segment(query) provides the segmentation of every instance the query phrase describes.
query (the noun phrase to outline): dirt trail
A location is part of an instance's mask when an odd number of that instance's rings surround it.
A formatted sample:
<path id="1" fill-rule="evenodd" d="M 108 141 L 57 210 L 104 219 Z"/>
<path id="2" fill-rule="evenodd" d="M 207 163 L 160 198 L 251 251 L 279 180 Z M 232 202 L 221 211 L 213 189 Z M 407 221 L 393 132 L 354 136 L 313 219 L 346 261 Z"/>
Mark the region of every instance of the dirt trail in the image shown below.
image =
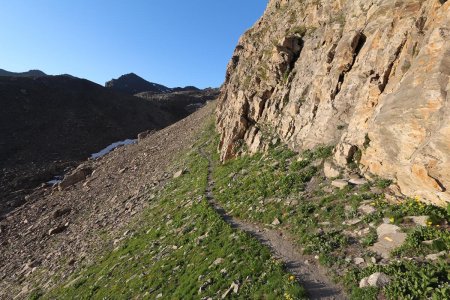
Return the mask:
<path id="1" fill-rule="evenodd" d="M 291 240 L 286 234 L 279 230 L 264 228 L 258 225 L 240 220 L 233 217 L 228 214 L 215 199 L 212 192 L 214 184 L 212 177 L 212 162 L 210 157 L 201 148 L 199 153 L 209 161 L 208 172 L 208 184 L 206 192 L 206 197 L 209 203 L 222 218 L 234 228 L 245 231 L 255 237 L 262 243 L 270 248 L 276 257 L 282 260 L 285 264 L 289 272 L 293 274 L 299 282 L 306 290 L 310 299 L 347 299 L 341 288 L 331 282 L 326 275 L 326 270 L 318 265 L 314 265 L 314 260 L 311 256 L 303 255 L 298 251 Z"/>

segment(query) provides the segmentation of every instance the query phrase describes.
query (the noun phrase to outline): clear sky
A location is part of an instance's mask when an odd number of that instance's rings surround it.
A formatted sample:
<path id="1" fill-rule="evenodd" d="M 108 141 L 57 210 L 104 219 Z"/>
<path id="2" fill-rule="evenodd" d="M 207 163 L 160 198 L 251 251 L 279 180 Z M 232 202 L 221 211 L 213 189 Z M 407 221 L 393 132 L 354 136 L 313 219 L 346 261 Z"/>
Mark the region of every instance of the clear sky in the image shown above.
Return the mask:
<path id="1" fill-rule="evenodd" d="M 124 74 L 133 72 L 150 81 L 166 85 L 170 87 L 190 85 L 201 87 L 218 87 L 224 80 L 226 67 L 240 35 L 254 24 L 262 14 L 267 4 L 268 0 L 91 0 L 0 0 L 0 68 L 16 72 L 39 69 L 49 74 L 62 74 L 66 73 L 102 84 L 106 81 Z"/>

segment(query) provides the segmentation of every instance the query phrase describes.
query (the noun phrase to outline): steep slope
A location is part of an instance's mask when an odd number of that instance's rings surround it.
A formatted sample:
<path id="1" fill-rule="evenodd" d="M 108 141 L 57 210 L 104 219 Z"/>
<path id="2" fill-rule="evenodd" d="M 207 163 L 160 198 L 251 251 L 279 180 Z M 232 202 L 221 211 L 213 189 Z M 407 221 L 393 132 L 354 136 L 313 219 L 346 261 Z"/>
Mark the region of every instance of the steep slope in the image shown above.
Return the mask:
<path id="1" fill-rule="evenodd" d="M 47 75 L 43 72 L 39 70 L 30 70 L 26 72 L 12 72 L 2 69 L 0 69 L 0 76 L 3 77 L 7 76 L 8 77 L 32 77 L 34 78 L 46 76 Z"/>
<path id="2" fill-rule="evenodd" d="M 142 140 L 137 144 L 121 148 L 96 161 L 85 162 L 94 170 L 91 176 L 63 191 L 45 189 L 42 195 L 14 212 L 6 220 L 0 221 L 0 299 L 21 299 L 32 298 L 55 299 L 94 298 L 171 299 L 211 297 L 271 298 L 292 297 L 297 298 L 304 295 L 304 291 L 295 280 L 290 280 L 281 263 L 273 259 L 268 248 L 259 244 L 254 238 L 227 225 L 208 205 L 205 199 L 207 176 L 207 162 L 198 152 L 198 147 L 210 142 L 213 132 L 211 128 L 214 105 L 210 104 L 188 117 Z"/>
<path id="3" fill-rule="evenodd" d="M 221 160 L 227 160 L 242 151 L 254 152 L 266 148 L 275 137 L 296 150 L 313 148 L 319 145 L 335 145 L 334 161 L 340 166 L 355 165 L 370 179 L 375 175 L 394 180 L 403 194 L 441 205 L 450 203 L 450 193 L 446 190 L 450 184 L 450 155 L 448 114 L 450 61 L 450 2 L 439 0 L 419 0 L 403 1 L 383 0 L 365 1 L 361 0 L 305 1 L 270 0 L 264 16 L 240 40 L 229 64 L 217 111 L 219 129 L 221 133 Z"/>
<path id="4" fill-rule="evenodd" d="M 30 193 L 37 186 L 52 179 L 55 175 L 62 175 L 67 170 L 113 142 L 130 138 L 136 138 L 137 134 L 143 131 L 162 128 L 188 115 L 184 107 L 188 104 L 184 103 L 177 109 L 172 104 L 169 108 L 148 100 L 121 94 L 88 81 L 69 76 L 48 76 L 39 78 L 22 78 L 0 77 L 0 159 L 0 216 L 23 203 L 25 195 Z"/>
<path id="5" fill-rule="evenodd" d="M 168 92 L 171 90 L 167 87 L 156 83 L 149 82 L 137 75 L 133 73 L 129 73 L 121 76 L 117 79 L 113 79 L 105 83 L 105 87 L 128 94 L 132 95 L 143 92 L 152 92 L 161 93 Z"/>
<path id="6" fill-rule="evenodd" d="M 219 95 L 219 89 L 206 89 L 202 90 L 196 89 L 185 90 L 176 88 L 168 93 L 162 93 L 144 92 L 136 94 L 135 96 L 149 100 L 162 110 L 177 116 L 181 118 L 185 117 L 205 104 L 206 101 L 215 100 Z"/>

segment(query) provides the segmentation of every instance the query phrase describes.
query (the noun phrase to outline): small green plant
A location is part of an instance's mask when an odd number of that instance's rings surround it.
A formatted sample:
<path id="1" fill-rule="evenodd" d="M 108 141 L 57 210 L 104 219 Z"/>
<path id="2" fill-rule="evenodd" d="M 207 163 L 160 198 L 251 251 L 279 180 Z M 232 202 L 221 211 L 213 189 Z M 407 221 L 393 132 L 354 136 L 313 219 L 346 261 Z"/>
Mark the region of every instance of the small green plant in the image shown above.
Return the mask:
<path id="1" fill-rule="evenodd" d="M 348 244 L 348 238 L 339 231 L 329 231 L 331 232 L 313 234 L 309 239 L 305 246 L 304 253 L 319 253 L 326 254 L 331 252 Z"/>
<path id="2" fill-rule="evenodd" d="M 292 28 L 291 27 L 290 33 L 293 34 L 298 35 L 302 37 L 305 36 L 308 30 L 308 28 L 306 26 L 302 25 L 298 26 L 296 26 Z"/>
<path id="3" fill-rule="evenodd" d="M 364 141 L 363 145 L 364 149 L 367 149 L 369 146 L 371 141 L 368 134 L 366 132 Z"/>
<path id="4" fill-rule="evenodd" d="M 397 256 L 416 255 L 423 254 L 421 255 L 427 254 L 438 251 L 443 251 L 449 250 L 450 246 L 450 234 L 448 231 L 444 230 L 431 226 L 429 227 L 417 226 L 408 233 L 407 238 L 404 244 L 400 247 L 394 250 L 393 254 Z M 423 241 L 433 241 L 429 244 L 424 244 Z"/>
<path id="5" fill-rule="evenodd" d="M 337 23 L 343 26 L 345 25 L 346 20 L 345 16 L 343 12 L 342 12 L 337 15 L 336 16 L 333 20 L 333 22 Z"/>
<path id="6" fill-rule="evenodd" d="M 393 181 L 389 179 L 384 179 L 380 178 L 376 180 L 375 185 L 380 188 L 384 188 L 382 189 L 389 187 L 393 182 Z"/>
<path id="7" fill-rule="evenodd" d="M 367 247 L 371 246 L 377 241 L 378 237 L 376 230 L 373 228 L 371 228 L 369 232 L 366 236 L 361 239 L 361 244 Z"/>
<path id="8" fill-rule="evenodd" d="M 290 71 L 288 68 L 283 74 L 283 83 L 286 84 L 287 84 L 289 79 Z"/>
<path id="9" fill-rule="evenodd" d="M 378 294 L 379 290 L 377 287 L 373 287 L 361 288 L 357 287 L 352 290 L 350 297 L 350 299 L 355 300 L 377 300 L 378 298 Z"/>
<path id="10" fill-rule="evenodd" d="M 37 300 L 41 298 L 44 294 L 42 290 L 39 288 L 35 289 L 31 292 L 31 293 L 28 298 L 30 300 Z"/>
<path id="11" fill-rule="evenodd" d="M 405 61 L 401 68 L 402 72 L 405 73 L 410 69 L 411 65 L 410 61 Z"/>

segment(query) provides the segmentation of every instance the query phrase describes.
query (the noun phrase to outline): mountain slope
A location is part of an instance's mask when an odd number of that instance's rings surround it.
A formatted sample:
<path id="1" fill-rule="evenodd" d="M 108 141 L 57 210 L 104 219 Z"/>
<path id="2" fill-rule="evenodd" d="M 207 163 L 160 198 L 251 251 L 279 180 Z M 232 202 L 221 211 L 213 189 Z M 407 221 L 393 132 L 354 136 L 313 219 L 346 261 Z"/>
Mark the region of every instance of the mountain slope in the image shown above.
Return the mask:
<path id="1" fill-rule="evenodd" d="M 239 41 L 229 65 L 217 110 L 218 126 L 221 133 L 221 159 L 226 160 L 243 151 L 254 152 L 267 148 L 272 140 L 278 139 L 294 150 L 310 149 L 322 145 L 335 145 L 334 162 L 341 166 L 356 167 L 368 178 L 379 176 L 394 180 L 398 187 L 392 186 L 405 195 L 444 206 L 450 202 L 450 156 L 448 115 L 450 62 L 450 2 L 434 0 L 393 1 L 389 0 L 363 1 L 301 1 L 271 0 L 264 15 Z"/>
<path id="2" fill-rule="evenodd" d="M 322 299 L 341 299 L 345 297 L 338 287 L 330 283 L 331 276 L 339 281 L 353 299 L 402 299 L 406 297 L 448 299 L 450 290 L 448 283 L 448 259 L 444 254 L 450 250 L 448 224 L 450 216 L 444 209 L 411 201 L 401 205 L 389 204 L 383 196 L 387 185 L 382 181 L 338 188 L 322 174 L 324 159 L 331 155 L 330 147 L 296 153 L 281 145 L 272 145 L 267 153 L 240 157 L 221 165 L 217 150 L 218 140 L 212 120 L 214 105 L 211 103 L 183 120 L 143 139 L 139 143 L 118 149 L 99 160 L 84 162 L 83 166 L 94 170 L 86 178 L 64 190 L 42 188 L 39 195 L 0 222 L 0 295 L 4 298 L 40 298 L 45 299 L 102 298 L 116 296 L 128 298 L 246 298 L 305 299 L 305 291 L 298 283 L 304 283 L 310 296 Z M 392 227 L 405 232 L 394 232 L 407 237 L 402 246 L 392 251 L 390 258 L 373 253 L 379 229 Z M 381 271 L 391 282 L 386 286 L 358 287 L 367 276 Z M 414 225 L 408 218 L 425 214 L 429 214 L 434 226 Z M 422 243 L 432 237 L 434 243 Z M 385 241 L 385 235 L 378 238 Z"/>
<path id="3" fill-rule="evenodd" d="M 43 72 L 39 70 L 30 70 L 26 72 L 17 72 L 19 73 L 7 71 L 3 69 L 0 69 L 0 76 L 3 77 L 35 77 L 33 78 L 45 76 L 47 75 Z"/>
<path id="4" fill-rule="evenodd" d="M 65 171 L 112 143 L 117 141 L 136 137 L 138 133 L 149 130 L 162 128 L 186 116 L 193 111 L 184 108 L 190 103 L 190 99 L 178 105 L 173 104 L 168 107 L 160 103 L 153 103 L 154 101 L 121 94 L 88 81 L 69 76 L 47 76 L 39 78 L 16 78 L 0 77 L 0 158 L 0 167 L 3 171 L 0 177 L 0 215 L 22 204 L 26 195 L 39 185 L 50 180 L 57 175 L 63 175 Z M 193 103 L 204 102 L 216 97 L 213 95 L 200 100 L 192 99 Z"/>
<path id="5" fill-rule="evenodd" d="M 105 83 L 105 87 L 124 93 L 132 95 L 143 92 L 151 92 L 160 93 L 169 92 L 171 88 L 155 83 L 149 82 L 137 75 L 133 73 L 129 73 L 121 76 L 117 79 L 113 79 Z"/>
<path id="6" fill-rule="evenodd" d="M 150 101 L 162 110 L 177 116 L 181 118 L 186 116 L 205 104 L 206 101 L 215 100 L 219 95 L 219 89 L 206 89 L 202 90 L 196 89 L 185 90 L 173 89 L 168 93 L 141 92 L 135 95 L 136 96 Z"/>
<path id="7" fill-rule="evenodd" d="M 285 296 L 300 297 L 305 293 L 295 280 L 290 280 L 281 263 L 272 257 L 268 248 L 259 244 L 254 238 L 227 225 L 208 205 L 205 199 L 207 176 L 207 162 L 198 152 L 198 148 L 206 144 L 215 147 L 211 140 L 214 134 L 212 120 L 214 105 L 210 104 L 185 119 L 151 135 L 136 144 L 121 148 L 96 161 L 84 162 L 95 171 L 84 180 L 62 191 L 45 187 L 34 201 L 27 203 L 0 223 L 0 297 L 23 299 L 29 297 L 48 299 L 96 298 L 110 297 L 141 298 L 151 297 L 184 298 L 238 296 L 246 298 L 267 296 L 277 298 Z M 185 170 L 177 178 L 171 179 L 177 170 Z"/>

